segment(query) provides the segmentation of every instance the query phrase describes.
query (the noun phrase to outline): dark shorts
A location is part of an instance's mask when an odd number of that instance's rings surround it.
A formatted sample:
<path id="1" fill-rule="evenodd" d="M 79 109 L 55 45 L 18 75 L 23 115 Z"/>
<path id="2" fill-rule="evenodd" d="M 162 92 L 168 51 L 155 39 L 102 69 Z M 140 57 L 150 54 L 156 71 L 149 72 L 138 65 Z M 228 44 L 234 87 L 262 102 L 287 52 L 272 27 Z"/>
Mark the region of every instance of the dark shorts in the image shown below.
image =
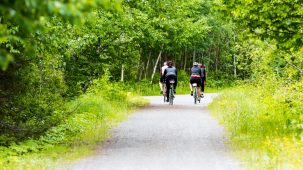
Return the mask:
<path id="1" fill-rule="evenodd" d="M 170 82 L 169 84 L 169 80 L 175 80 L 174 87 L 175 89 L 178 83 L 177 78 L 177 76 L 175 75 L 168 75 L 165 80 L 164 80 L 167 86 L 169 86 Z"/>
<path id="2" fill-rule="evenodd" d="M 190 84 L 197 83 L 197 87 L 200 87 L 202 83 L 201 78 L 190 78 Z"/>
<path id="3" fill-rule="evenodd" d="M 163 80 L 166 82 L 168 82 L 170 80 L 175 80 L 175 83 L 177 83 L 177 77 L 174 75 L 170 75 L 168 76 Z"/>

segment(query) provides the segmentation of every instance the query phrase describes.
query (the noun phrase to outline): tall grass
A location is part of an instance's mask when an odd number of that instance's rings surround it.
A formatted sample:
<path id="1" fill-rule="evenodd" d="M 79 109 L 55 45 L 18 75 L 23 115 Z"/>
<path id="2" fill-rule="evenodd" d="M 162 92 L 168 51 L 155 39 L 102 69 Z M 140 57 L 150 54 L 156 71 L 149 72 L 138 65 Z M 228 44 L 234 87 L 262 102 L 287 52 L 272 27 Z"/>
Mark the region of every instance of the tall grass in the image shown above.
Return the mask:
<path id="1" fill-rule="evenodd" d="M 262 83 L 242 86 L 233 88 L 226 90 L 209 106 L 213 113 L 226 128 L 229 133 L 231 144 L 237 153 L 244 161 L 249 169 L 303 169 L 303 145 L 302 140 L 303 135 L 302 131 L 303 127 L 303 108 L 302 104 L 303 90 L 303 81 L 290 84 L 286 84 L 275 80 L 264 80 Z"/>
<path id="2" fill-rule="evenodd" d="M 129 112 L 139 106 L 143 106 L 147 104 L 147 101 L 136 95 L 125 90 L 122 84 L 118 83 L 109 83 L 108 76 L 105 75 L 102 79 L 96 80 L 94 81 L 93 85 L 87 93 L 72 101 L 65 104 L 70 115 L 64 122 L 58 126 L 52 128 L 46 132 L 46 134 L 35 140 L 34 139 L 30 139 L 17 143 L 11 143 L 8 147 L 0 146 L 0 165 L 1 169 L 54 169 L 56 165 L 65 163 L 69 161 L 92 153 L 95 147 L 108 136 L 107 130 L 111 128 L 128 116 Z M 62 167 L 64 170 L 66 167 Z"/>

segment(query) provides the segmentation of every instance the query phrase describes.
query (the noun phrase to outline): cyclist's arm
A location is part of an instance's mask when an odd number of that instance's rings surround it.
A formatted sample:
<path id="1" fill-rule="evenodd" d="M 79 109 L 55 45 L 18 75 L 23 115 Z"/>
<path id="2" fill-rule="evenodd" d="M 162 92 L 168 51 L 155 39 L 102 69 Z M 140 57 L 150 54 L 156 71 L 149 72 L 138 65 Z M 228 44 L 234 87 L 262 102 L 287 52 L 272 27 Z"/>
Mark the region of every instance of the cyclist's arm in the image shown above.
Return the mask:
<path id="1" fill-rule="evenodd" d="M 165 68 L 163 75 L 161 76 L 165 77 L 167 73 L 167 70 Z"/>

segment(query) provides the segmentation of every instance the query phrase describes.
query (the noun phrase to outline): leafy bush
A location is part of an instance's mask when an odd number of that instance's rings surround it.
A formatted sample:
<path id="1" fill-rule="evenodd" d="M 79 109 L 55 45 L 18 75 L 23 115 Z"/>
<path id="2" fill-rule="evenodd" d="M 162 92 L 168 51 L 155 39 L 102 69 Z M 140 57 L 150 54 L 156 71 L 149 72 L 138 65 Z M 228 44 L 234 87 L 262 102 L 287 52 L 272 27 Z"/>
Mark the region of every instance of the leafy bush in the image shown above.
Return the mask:
<path id="1" fill-rule="evenodd" d="M 93 146 L 97 143 L 105 139 L 107 135 L 107 130 L 115 125 L 120 121 L 126 118 L 129 111 L 136 107 L 146 105 L 146 101 L 132 93 L 125 90 L 123 83 L 110 83 L 107 71 L 104 76 L 99 79 L 94 80 L 87 93 L 80 96 L 76 99 L 66 103 L 65 106 L 66 110 L 64 113 L 67 115 L 60 124 L 49 129 L 36 140 L 31 138 L 26 140 L 16 142 L 13 140 L 8 141 L 8 137 L 2 138 L 6 142 L 6 146 L 0 146 L 0 167 L 9 167 L 12 169 L 17 166 L 21 169 L 40 169 L 50 165 L 46 165 L 50 153 L 55 154 L 55 158 L 62 156 L 66 150 L 76 147 L 87 146 Z M 32 154 L 43 152 L 47 153 L 45 158 L 36 157 Z M 66 148 L 67 149 L 57 149 L 61 147 Z M 37 160 L 33 160 L 34 157 Z"/>
<path id="2" fill-rule="evenodd" d="M 0 101 L 0 110 L 2 114 L 0 116 L 0 131 L 2 135 L 0 139 L 0 143 L 5 144 L 5 139 L 15 137 L 16 139 L 20 139 L 31 136 L 31 137 L 38 136 L 51 127 L 57 125 L 64 117 L 62 104 L 63 100 L 62 96 L 65 92 L 66 87 L 63 81 L 63 77 L 62 72 L 55 67 L 59 61 L 55 56 L 50 56 L 46 54 L 45 57 L 35 61 L 30 64 L 23 65 L 22 67 L 8 70 L 8 73 L 13 75 L 0 85 L 0 95 L 7 96 L 5 100 Z M 41 63 L 43 59 L 43 64 Z"/>

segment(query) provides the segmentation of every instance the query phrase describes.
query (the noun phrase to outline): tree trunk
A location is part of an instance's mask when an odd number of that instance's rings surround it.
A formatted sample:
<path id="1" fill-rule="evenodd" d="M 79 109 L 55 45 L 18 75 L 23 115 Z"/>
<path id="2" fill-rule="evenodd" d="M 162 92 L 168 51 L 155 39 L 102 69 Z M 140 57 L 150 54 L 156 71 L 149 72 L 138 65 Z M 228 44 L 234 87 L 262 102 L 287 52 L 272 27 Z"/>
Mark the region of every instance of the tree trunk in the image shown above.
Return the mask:
<path id="1" fill-rule="evenodd" d="M 219 76 L 219 72 L 218 74 L 220 63 L 220 46 L 216 47 L 215 50 L 216 59 L 215 63 L 216 61 L 215 66 L 215 73 L 218 78 Z"/>
<path id="2" fill-rule="evenodd" d="M 122 63 L 121 74 L 121 80 L 123 83 L 124 79 L 124 65 Z"/>
<path id="3" fill-rule="evenodd" d="M 215 75 L 218 76 L 218 63 L 219 65 L 218 61 L 219 63 L 218 54 L 218 48 L 217 46 L 214 50 L 215 60 Z"/>
<path id="4" fill-rule="evenodd" d="M 151 84 L 153 80 L 153 79 L 157 66 L 158 63 L 162 53 L 162 49 L 159 53 L 157 60 L 155 64 L 154 68 L 151 79 Z"/>
<path id="5" fill-rule="evenodd" d="M 234 68 L 234 76 L 236 79 L 237 75 L 236 64 L 236 57 L 237 56 L 233 55 L 233 58 L 234 62 L 233 60 Z"/>
<path id="6" fill-rule="evenodd" d="M 142 66 L 143 68 L 140 73 L 139 77 L 139 81 L 141 81 L 141 79 L 144 69 L 144 63 L 143 61 L 140 67 Z"/>
<path id="7" fill-rule="evenodd" d="M 145 80 L 147 77 L 149 66 L 150 59 L 151 55 L 151 51 L 150 50 L 148 60 L 146 65 L 145 76 Z"/>
<path id="8" fill-rule="evenodd" d="M 236 67 L 237 69 L 236 62 L 236 56 L 237 55 L 233 54 L 233 59 L 234 71 L 234 75 L 235 79 L 237 76 L 237 72 Z M 233 42 L 234 44 L 236 41 L 236 37 L 234 33 Z"/>
<path id="9" fill-rule="evenodd" d="M 186 71 L 187 60 L 186 49 L 185 47 L 184 56 L 185 54 L 184 67 L 184 71 Z"/>
<path id="10" fill-rule="evenodd" d="M 184 66 L 184 60 L 182 60 L 182 52 L 179 53 L 180 69 L 181 71 L 181 68 L 185 67 Z"/>
<path id="11" fill-rule="evenodd" d="M 140 72 L 142 71 L 140 63 L 141 62 L 142 50 L 143 49 L 140 49 L 140 53 L 138 61 L 137 66 L 136 79 L 139 80 Z"/>
<path id="12" fill-rule="evenodd" d="M 174 54 L 174 64 L 176 68 L 178 66 L 175 64 L 179 63 L 177 61 L 176 54 Z"/>
<path id="13" fill-rule="evenodd" d="M 196 48 L 194 46 L 193 58 L 193 62 L 196 62 Z"/>

